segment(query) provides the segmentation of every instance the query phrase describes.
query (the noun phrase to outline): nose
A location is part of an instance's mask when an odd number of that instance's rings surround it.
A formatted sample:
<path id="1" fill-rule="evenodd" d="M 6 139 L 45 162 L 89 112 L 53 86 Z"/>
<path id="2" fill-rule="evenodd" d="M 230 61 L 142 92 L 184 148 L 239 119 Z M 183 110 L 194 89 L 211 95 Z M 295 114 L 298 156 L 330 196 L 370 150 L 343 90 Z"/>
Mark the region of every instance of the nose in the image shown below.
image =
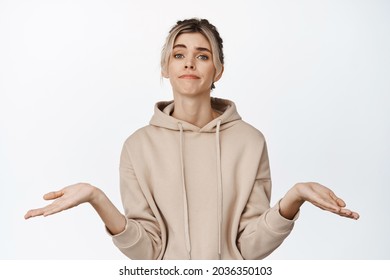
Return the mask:
<path id="1" fill-rule="evenodd" d="M 193 59 L 192 58 L 188 58 L 185 62 L 185 69 L 189 69 L 194 70 L 195 68 L 195 64 Z"/>

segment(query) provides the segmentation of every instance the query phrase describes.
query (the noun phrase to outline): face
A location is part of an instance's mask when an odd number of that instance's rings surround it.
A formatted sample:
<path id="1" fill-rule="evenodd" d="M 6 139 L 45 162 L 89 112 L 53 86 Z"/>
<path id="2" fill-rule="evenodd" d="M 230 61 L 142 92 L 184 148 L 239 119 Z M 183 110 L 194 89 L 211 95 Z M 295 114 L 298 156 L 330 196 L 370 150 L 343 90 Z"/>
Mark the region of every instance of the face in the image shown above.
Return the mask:
<path id="1" fill-rule="evenodd" d="M 221 74 L 215 77 L 216 70 L 213 62 L 213 58 L 210 44 L 206 37 L 199 33 L 183 33 L 178 36 L 174 42 L 172 51 L 168 63 L 167 71 L 163 73 L 164 78 L 169 78 L 174 94 L 193 95 L 191 96 L 206 94 L 210 94 L 211 86 L 213 82 L 219 80 Z"/>

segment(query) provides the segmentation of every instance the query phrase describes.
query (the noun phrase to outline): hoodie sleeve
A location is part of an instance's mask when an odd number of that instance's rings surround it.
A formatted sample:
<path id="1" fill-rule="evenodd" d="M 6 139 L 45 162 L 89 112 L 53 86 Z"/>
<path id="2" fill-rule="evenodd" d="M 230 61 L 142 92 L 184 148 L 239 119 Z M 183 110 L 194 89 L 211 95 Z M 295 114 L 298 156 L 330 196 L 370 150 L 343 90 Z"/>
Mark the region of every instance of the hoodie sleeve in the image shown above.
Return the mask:
<path id="1" fill-rule="evenodd" d="M 158 259 L 161 251 L 161 234 L 158 222 L 152 211 L 147 199 L 148 195 L 144 193 L 140 186 L 133 168 L 128 150 L 125 144 L 121 152 L 120 166 L 120 186 L 121 196 L 127 222 L 126 226 L 124 231 L 112 237 L 114 243 L 119 249 L 124 254 L 131 259 Z"/>
<path id="2" fill-rule="evenodd" d="M 255 181 L 248 200 L 241 217 L 239 228 L 239 236 L 237 244 L 243 258 L 246 259 L 262 259 L 266 257 L 282 244 L 285 238 L 289 235 L 293 228 L 295 220 L 299 217 L 299 213 L 290 221 L 279 214 L 279 201 L 274 207 L 270 208 L 271 186 L 270 172 L 267 149 L 265 142 L 263 148 Z"/>

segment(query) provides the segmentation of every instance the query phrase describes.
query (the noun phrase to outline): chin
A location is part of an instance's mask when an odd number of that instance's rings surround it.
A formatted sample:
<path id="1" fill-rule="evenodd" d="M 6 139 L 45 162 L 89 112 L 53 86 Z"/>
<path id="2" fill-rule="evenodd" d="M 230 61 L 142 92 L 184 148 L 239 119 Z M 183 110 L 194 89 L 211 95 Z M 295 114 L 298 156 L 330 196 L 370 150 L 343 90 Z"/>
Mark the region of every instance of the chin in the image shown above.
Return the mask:
<path id="1" fill-rule="evenodd" d="M 189 88 L 183 87 L 176 91 L 183 95 L 194 96 L 202 95 L 206 94 L 210 94 L 211 90 L 212 89 L 196 88 Z"/>

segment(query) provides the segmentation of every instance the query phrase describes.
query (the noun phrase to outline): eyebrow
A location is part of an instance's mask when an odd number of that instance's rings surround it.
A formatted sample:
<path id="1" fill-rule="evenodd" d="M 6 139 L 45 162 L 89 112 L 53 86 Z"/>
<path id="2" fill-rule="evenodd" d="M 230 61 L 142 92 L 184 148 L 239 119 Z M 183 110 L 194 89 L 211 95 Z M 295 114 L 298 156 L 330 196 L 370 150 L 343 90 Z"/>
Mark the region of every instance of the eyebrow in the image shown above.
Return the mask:
<path id="1" fill-rule="evenodd" d="M 208 48 L 202 47 L 196 47 L 196 50 L 201 51 L 205 51 L 211 53 L 211 52 Z M 177 44 L 173 46 L 173 49 L 178 48 L 187 48 L 186 45 L 182 44 Z"/>

